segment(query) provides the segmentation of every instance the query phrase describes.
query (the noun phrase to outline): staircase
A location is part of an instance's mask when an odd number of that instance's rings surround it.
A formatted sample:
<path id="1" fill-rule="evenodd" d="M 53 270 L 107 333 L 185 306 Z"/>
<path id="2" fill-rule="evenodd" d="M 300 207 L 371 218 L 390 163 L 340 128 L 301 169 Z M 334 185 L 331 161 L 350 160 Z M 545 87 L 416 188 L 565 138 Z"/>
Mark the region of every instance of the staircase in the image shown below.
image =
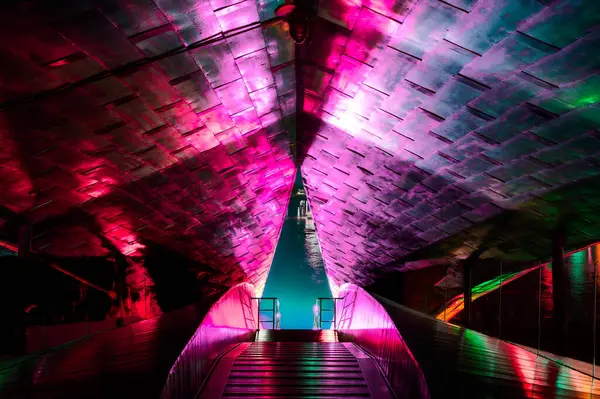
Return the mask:
<path id="1" fill-rule="evenodd" d="M 333 331 L 291 330 L 261 330 L 257 337 L 257 342 L 253 342 L 241 352 L 234 362 L 222 395 L 222 398 L 310 398 L 370 398 L 371 395 L 358 362 L 354 355 L 349 351 L 343 343 L 337 342 L 337 334 Z"/>
<path id="2" fill-rule="evenodd" d="M 256 342 L 338 342 L 337 332 L 333 330 L 259 330 L 256 336 Z"/>

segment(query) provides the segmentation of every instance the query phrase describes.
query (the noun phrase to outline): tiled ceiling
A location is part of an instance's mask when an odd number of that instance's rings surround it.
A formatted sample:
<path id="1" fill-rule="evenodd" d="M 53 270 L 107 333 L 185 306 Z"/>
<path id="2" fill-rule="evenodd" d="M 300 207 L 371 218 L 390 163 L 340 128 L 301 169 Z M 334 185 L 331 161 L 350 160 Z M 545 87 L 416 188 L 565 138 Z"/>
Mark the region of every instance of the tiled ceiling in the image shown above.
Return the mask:
<path id="1" fill-rule="evenodd" d="M 298 157 L 314 216 L 326 269 L 334 288 L 347 281 L 367 286 L 385 270 L 402 269 L 402 259 L 436 246 L 449 253 L 466 244 L 478 245 L 506 210 L 531 210 L 539 219 L 555 221 L 561 211 L 580 217 L 572 244 L 600 238 L 596 176 L 600 176 L 600 56 L 600 2 L 593 0 L 320 0 L 308 43 L 297 47 L 289 37 L 287 23 L 274 15 L 282 0 L 113 0 L 33 1 L 4 3 L 0 15 L 0 197 L 3 238 L 14 241 L 14 220 L 28 219 L 33 225 L 33 250 L 55 256 L 94 256 L 106 254 L 104 238 L 133 259 L 152 243 L 163 245 L 210 266 L 211 282 L 226 285 L 249 280 L 262 291 L 280 231 L 295 173 L 294 151 Z M 494 256 L 542 257 L 547 243 L 503 232 Z M 566 189 L 576 183 L 578 196 Z"/>
<path id="2" fill-rule="evenodd" d="M 11 226 L 11 217 L 24 217 L 33 224 L 33 251 L 54 256 L 99 256 L 107 253 L 102 236 L 131 258 L 139 257 L 149 243 L 162 244 L 210 267 L 213 283 L 228 285 L 247 280 L 262 291 L 282 224 L 296 170 L 291 150 L 289 128 L 294 128 L 295 97 L 287 82 L 294 77 L 294 48 L 284 23 L 273 20 L 276 3 L 221 0 L 205 1 L 151 0 L 32 2 L 3 7 L 1 18 L 0 115 L 0 203 L 9 209 L 3 226 Z"/>
<path id="3" fill-rule="evenodd" d="M 464 256 L 481 244 L 491 248 L 486 255 L 530 260 L 550 255 L 550 230 L 560 218 L 578 219 L 570 227 L 570 246 L 600 238 L 600 215 L 598 204 L 600 161 L 600 59 L 596 50 L 600 45 L 600 2 L 580 0 L 397 0 L 321 0 L 310 46 L 299 56 L 303 69 L 305 129 L 298 133 L 303 176 L 314 215 L 325 264 L 333 289 L 348 280 L 366 286 L 389 270 L 402 270 L 404 259 L 453 254 Z M 566 186 L 578 181 L 576 193 Z M 528 223 L 533 221 L 544 227 L 544 231 Z M 510 223 L 495 227 L 510 216 Z"/>

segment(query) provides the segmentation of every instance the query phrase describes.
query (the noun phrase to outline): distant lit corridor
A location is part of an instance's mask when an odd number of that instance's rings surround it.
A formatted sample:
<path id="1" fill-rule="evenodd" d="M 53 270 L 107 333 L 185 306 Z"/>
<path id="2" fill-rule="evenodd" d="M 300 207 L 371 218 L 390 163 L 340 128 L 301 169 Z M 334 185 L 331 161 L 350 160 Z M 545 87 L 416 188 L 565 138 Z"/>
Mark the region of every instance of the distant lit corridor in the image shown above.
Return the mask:
<path id="1" fill-rule="evenodd" d="M 300 172 L 298 172 L 292 191 L 287 212 L 262 297 L 277 297 L 280 303 L 279 311 L 281 315 L 280 325 L 282 329 L 313 329 L 315 317 L 313 310 L 318 298 L 322 297 L 327 298 L 332 297 L 322 258 L 312 217 L 304 189 Z"/>

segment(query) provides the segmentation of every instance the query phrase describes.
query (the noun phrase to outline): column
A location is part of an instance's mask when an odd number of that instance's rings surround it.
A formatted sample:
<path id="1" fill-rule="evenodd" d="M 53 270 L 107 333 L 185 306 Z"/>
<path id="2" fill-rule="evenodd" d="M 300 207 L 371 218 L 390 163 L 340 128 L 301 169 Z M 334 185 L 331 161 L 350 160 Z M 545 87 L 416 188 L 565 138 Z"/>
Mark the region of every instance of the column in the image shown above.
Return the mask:
<path id="1" fill-rule="evenodd" d="M 560 355 L 565 355 L 567 346 L 568 326 L 569 286 L 568 274 L 565 268 L 564 259 L 564 249 L 566 238 L 564 232 L 560 230 L 554 233 L 552 249 L 552 275 L 553 313 L 553 317 L 555 341 L 555 352 Z"/>
<path id="2" fill-rule="evenodd" d="M 472 260 L 472 257 L 468 257 L 465 261 L 463 265 L 463 284 L 464 306 L 464 323 L 463 323 L 465 327 L 471 327 L 472 288 L 472 268 L 473 264 L 476 260 Z"/>
<path id="3" fill-rule="evenodd" d="M 464 261 L 463 266 L 463 283 L 464 305 L 464 326 L 470 328 L 472 323 L 472 316 L 471 312 L 472 304 L 472 269 L 476 264 L 479 258 L 487 249 L 482 247 L 476 250 Z"/>

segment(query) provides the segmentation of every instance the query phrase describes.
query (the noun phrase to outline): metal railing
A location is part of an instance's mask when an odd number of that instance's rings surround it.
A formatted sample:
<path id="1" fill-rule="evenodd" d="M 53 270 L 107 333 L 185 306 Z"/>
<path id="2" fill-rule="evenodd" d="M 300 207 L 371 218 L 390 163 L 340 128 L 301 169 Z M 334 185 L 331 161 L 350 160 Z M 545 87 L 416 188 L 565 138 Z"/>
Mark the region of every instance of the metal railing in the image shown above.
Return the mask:
<path id="1" fill-rule="evenodd" d="M 341 313 L 336 325 L 337 329 L 342 329 L 346 328 L 350 325 L 356 304 L 357 296 L 357 292 L 347 294 L 343 297 Z"/>
<path id="2" fill-rule="evenodd" d="M 242 307 L 242 311 L 244 318 L 246 327 L 254 326 L 258 329 L 259 327 L 257 321 L 254 316 L 253 309 L 253 303 L 254 298 L 247 296 L 245 297 L 240 295 L 240 300 Z"/>
<path id="3" fill-rule="evenodd" d="M 258 316 L 257 320 L 258 322 L 258 330 L 263 329 L 262 326 L 263 323 L 271 323 L 271 329 L 280 329 L 280 323 L 279 300 L 274 297 L 265 297 L 261 298 L 253 297 L 252 300 L 257 300 L 258 304 L 257 308 Z M 271 318 L 266 320 L 262 319 L 261 312 L 271 312 Z M 271 302 L 271 308 L 264 309 L 261 306 L 263 302 Z"/>
<path id="4" fill-rule="evenodd" d="M 335 331 L 337 328 L 336 320 L 337 312 L 336 308 L 337 308 L 336 304 L 338 300 L 343 300 L 344 298 L 323 297 L 321 298 L 317 298 L 318 309 L 319 313 L 318 322 L 318 329 L 323 329 L 323 323 L 331 323 L 332 326 Z M 332 309 L 323 308 L 323 301 L 332 301 L 333 305 Z M 332 312 L 332 320 L 323 320 L 323 316 L 324 312 Z"/>

